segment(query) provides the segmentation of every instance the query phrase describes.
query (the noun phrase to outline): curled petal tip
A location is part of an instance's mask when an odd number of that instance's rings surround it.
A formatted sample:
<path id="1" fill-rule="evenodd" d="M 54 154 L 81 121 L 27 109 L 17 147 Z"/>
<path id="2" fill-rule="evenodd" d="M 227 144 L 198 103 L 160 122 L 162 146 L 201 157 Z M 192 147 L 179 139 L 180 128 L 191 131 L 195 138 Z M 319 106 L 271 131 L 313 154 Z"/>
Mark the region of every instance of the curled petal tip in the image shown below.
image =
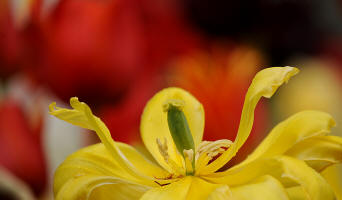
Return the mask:
<path id="1" fill-rule="evenodd" d="M 70 106 L 76 110 L 84 110 L 88 112 L 89 110 L 91 114 L 91 111 L 89 107 L 86 103 L 82 102 L 79 101 L 78 97 L 73 97 L 71 98 L 70 99 Z"/>
<path id="2" fill-rule="evenodd" d="M 290 79 L 291 77 L 297 75 L 300 71 L 298 68 L 294 67 L 287 66 L 285 67 L 289 69 L 289 70 L 286 75 L 285 82 L 286 84 Z"/>
<path id="3" fill-rule="evenodd" d="M 257 73 L 250 88 L 253 88 L 253 93 L 260 93 L 260 95 L 265 97 L 267 98 L 271 98 L 276 91 L 282 84 L 287 83 L 290 78 L 295 75 L 299 72 L 299 68 L 292 67 L 286 66 L 288 67 L 275 67 L 267 68 Z"/>
<path id="4" fill-rule="evenodd" d="M 81 103 L 78 98 L 79 97 L 71 97 L 70 100 L 70 105 L 73 107 L 75 107 L 73 106 Z"/>
<path id="5" fill-rule="evenodd" d="M 300 71 L 299 69 L 295 67 L 286 66 L 283 68 L 288 68 L 288 70 L 285 76 L 285 83 L 287 83 L 290 78 L 295 75 L 299 73 Z"/>
<path id="6" fill-rule="evenodd" d="M 78 97 L 71 97 L 70 99 L 70 103 L 73 102 L 79 102 Z"/>
<path id="7" fill-rule="evenodd" d="M 52 102 L 49 106 L 49 111 L 50 113 L 56 110 L 56 102 Z"/>

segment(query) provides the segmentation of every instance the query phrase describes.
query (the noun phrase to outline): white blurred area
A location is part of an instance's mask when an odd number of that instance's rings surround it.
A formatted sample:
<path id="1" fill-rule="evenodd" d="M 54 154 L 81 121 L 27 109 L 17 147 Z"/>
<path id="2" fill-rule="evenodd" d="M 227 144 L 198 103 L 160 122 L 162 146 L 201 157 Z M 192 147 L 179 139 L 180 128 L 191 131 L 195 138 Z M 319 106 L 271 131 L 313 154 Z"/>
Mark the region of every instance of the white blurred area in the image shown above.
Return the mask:
<path id="1" fill-rule="evenodd" d="M 0 166 L 0 189 L 5 191 L 5 190 L 12 194 L 14 197 L 14 198 L 22 200 L 34 200 L 35 198 L 29 187 L 23 182 L 19 179 L 13 175 L 12 176 L 11 172 L 4 168 Z"/>

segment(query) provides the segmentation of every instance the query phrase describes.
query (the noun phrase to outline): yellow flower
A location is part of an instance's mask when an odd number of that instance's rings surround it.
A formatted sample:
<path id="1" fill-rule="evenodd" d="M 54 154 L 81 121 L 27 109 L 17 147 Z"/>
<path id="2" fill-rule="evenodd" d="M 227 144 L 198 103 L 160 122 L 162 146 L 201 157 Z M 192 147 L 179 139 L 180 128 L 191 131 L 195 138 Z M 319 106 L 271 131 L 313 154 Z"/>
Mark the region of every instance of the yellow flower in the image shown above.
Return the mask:
<path id="1" fill-rule="evenodd" d="M 54 103 L 50 105 L 50 113 L 59 118 L 73 124 L 96 132 L 102 143 L 87 147 L 78 151 L 71 155 L 60 165 L 55 174 L 54 189 L 56 199 L 144 199 L 231 199 L 238 200 L 251 199 L 255 200 L 282 199 L 334 200 L 335 194 L 320 173 L 326 167 L 342 161 L 342 138 L 335 136 L 328 136 L 331 127 L 335 124 L 330 115 L 317 111 L 304 111 L 296 114 L 276 126 L 265 139 L 245 161 L 228 169 L 222 168 L 237 152 L 246 140 L 252 128 L 255 108 L 260 98 L 265 97 L 270 98 L 275 92 L 279 86 L 288 81 L 290 77 L 298 73 L 298 69 L 290 67 L 277 67 L 263 70 L 256 75 L 247 93 L 236 138 L 234 142 L 225 139 L 211 142 L 201 140 L 204 128 L 204 111 L 202 106 L 190 93 L 178 88 L 167 88 L 156 94 L 146 105 L 141 121 L 141 136 L 145 145 L 155 159 L 157 163 L 151 162 L 129 145 L 113 141 L 109 132 L 104 123 L 100 119 L 93 115 L 89 107 L 84 103 L 79 102 L 77 98 L 71 98 L 70 102 L 72 109 L 57 108 Z"/>

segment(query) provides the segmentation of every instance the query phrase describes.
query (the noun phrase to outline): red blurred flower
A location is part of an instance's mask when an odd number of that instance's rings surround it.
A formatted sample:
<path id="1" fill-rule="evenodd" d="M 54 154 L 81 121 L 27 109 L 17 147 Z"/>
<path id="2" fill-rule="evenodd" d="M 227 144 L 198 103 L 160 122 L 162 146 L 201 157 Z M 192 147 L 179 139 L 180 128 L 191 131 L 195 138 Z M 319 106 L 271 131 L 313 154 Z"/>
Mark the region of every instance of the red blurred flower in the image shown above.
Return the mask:
<path id="1" fill-rule="evenodd" d="M 162 83 L 159 76 L 169 61 L 178 55 L 186 53 L 199 46 L 199 37 L 188 28 L 183 20 L 177 1 L 128 0 L 110 1 L 69 0 L 62 1 L 43 23 L 44 43 L 42 50 L 41 62 L 36 65 L 36 69 L 33 73 L 41 82 L 46 84 L 63 99 L 67 100 L 71 96 L 78 96 L 82 99 L 96 105 L 103 104 L 107 106 L 100 110 L 105 110 L 104 118 L 117 141 L 133 142 L 136 138 L 141 111 L 146 101 L 161 87 Z"/>
<path id="2" fill-rule="evenodd" d="M 40 20 L 34 20 L 21 30 L 15 30 L 25 37 L 25 45 L 21 49 L 30 49 L 19 55 L 20 62 L 38 83 L 46 86 L 66 102 L 72 96 L 78 96 L 83 100 L 100 107 L 104 105 L 110 110 L 105 113 L 110 128 L 119 141 L 131 141 L 137 133 L 136 125 L 139 121 L 141 111 L 145 103 L 156 91 L 162 87 L 162 82 L 159 77 L 171 59 L 189 52 L 201 45 L 201 38 L 188 25 L 183 16 L 180 1 L 166 0 L 162 1 L 146 0 L 104 0 L 100 1 L 88 0 L 60 0 L 56 7 L 44 15 L 40 13 Z"/>
<path id="3" fill-rule="evenodd" d="M 15 175 L 32 187 L 33 191 L 37 194 L 43 192 L 46 182 L 46 166 L 40 139 L 40 136 L 42 124 L 42 119 L 39 115 L 34 122 L 32 120 L 34 116 L 24 112 L 19 103 L 11 99 L 6 99 L 0 102 L 0 165 L 6 168 Z"/>
<path id="4" fill-rule="evenodd" d="M 33 47 L 31 45 L 33 41 L 34 32 L 33 25 L 39 23 L 39 13 L 41 5 L 41 0 L 27 0 L 19 1 L 5 0 L 0 1 L 0 70 L 0 78 L 6 78 L 19 70 L 23 70 L 26 65 L 24 65 L 32 60 L 31 56 L 34 55 Z"/>
<path id="5" fill-rule="evenodd" d="M 0 77 L 6 75 L 10 74 L 11 72 L 15 71 L 14 68 L 16 68 L 18 63 L 20 45 L 19 38 L 19 34 L 16 30 L 14 23 L 14 19 L 11 16 L 9 1 L 4 0 L 0 2 L 0 63 L 1 67 L 0 68 Z"/>
<path id="6" fill-rule="evenodd" d="M 132 86 L 132 82 L 140 78 L 141 74 L 147 71 L 155 72 L 164 66 L 171 57 L 196 47 L 199 39 L 190 29 L 183 20 L 177 1 L 125 0 L 105 0 L 101 1 L 87 0 L 60 0 L 56 6 L 47 13 L 42 13 L 41 1 L 35 1 L 34 8 L 29 22 L 19 30 L 10 24 L 4 28 L 7 37 L 4 42 L 5 49 L 0 54 L 0 63 L 10 60 L 7 69 L 19 66 L 22 69 L 30 71 L 34 78 L 51 89 L 60 97 L 66 101 L 71 96 L 78 96 L 89 102 L 103 103 L 114 102 Z M 12 48 L 13 52 L 6 50 Z"/>
<path id="7" fill-rule="evenodd" d="M 138 72 L 139 65 L 142 61 L 142 53 L 144 46 L 144 40 L 142 32 L 142 27 L 135 7 L 128 4 L 122 1 L 66 0 L 60 2 L 57 6 L 47 17 L 42 20 L 41 27 L 42 31 L 40 36 L 42 45 L 39 50 L 39 56 L 36 61 L 38 65 L 32 66 L 34 76 L 47 85 L 59 96 L 66 101 L 71 96 L 79 95 L 84 98 L 102 102 L 104 98 L 112 101 L 123 91 Z"/>
<path id="8" fill-rule="evenodd" d="M 139 78 L 144 71 L 154 71 L 164 66 L 171 57 L 196 47 L 200 38 L 184 22 L 179 2 L 170 0 L 157 2 L 149 0 L 104 0 L 100 1 L 88 0 L 61 0 L 48 12 L 43 12 L 43 2 L 37 0 L 30 4 L 30 13 L 26 23 L 19 28 L 15 26 L 15 21 L 8 2 L 3 3 L 5 8 L 0 11 L 0 31 L 5 37 L 0 38 L 0 62 L 2 66 L 2 71 L 11 72 L 19 69 L 29 71 L 34 78 L 51 89 L 60 97 L 66 101 L 71 96 L 81 96 L 85 101 L 96 102 L 96 105 L 104 101 L 112 103 L 132 86 L 132 82 Z"/>

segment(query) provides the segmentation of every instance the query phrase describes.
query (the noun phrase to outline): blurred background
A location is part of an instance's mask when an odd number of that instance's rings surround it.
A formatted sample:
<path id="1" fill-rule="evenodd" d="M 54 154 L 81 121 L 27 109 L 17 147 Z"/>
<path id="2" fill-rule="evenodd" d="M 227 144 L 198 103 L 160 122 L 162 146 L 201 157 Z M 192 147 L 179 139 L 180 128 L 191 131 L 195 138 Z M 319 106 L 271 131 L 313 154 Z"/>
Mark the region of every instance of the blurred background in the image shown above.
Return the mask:
<path id="1" fill-rule="evenodd" d="M 0 199 L 52 199 L 53 171 L 69 154 L 84 146 L 98 142 L 95 135 L 49 116 L 47 108 L 55 100 L 60 106 L 67 106 L 70 97 L 77 96 L 82 102 L 87 102 L 98 116 L 104 120 L 115 140 L 132 144 L 146 154 L 139 135 L 139 120 L 145 104 L 159 89 L 172 86 L 181 87 L 191 92 L 205 106 L 206 118 L 204 138 L 208 140 L 225 139 L 234 140 L 238 126 L 245 93 L 255 73 L 265 67 L 290 65 L 301 69 L 301 73 L 286 85 L 270 100 L 264 100 L 258 105 L 252 134 L 233 162 L 238 162 L 245 158 L 275 125 L 296 112 L 307 109 L 319 109 L 333 114 L 338 126 L 333 129 L 333 134 L 342 136 L 342 0 L 257 0 L 251 1 L 212 0 L 0 0 Z M 342 166 L 337 166 L 324 171 L 326 179 L 333 184 L 338 197 L 342 200 Z"/>

